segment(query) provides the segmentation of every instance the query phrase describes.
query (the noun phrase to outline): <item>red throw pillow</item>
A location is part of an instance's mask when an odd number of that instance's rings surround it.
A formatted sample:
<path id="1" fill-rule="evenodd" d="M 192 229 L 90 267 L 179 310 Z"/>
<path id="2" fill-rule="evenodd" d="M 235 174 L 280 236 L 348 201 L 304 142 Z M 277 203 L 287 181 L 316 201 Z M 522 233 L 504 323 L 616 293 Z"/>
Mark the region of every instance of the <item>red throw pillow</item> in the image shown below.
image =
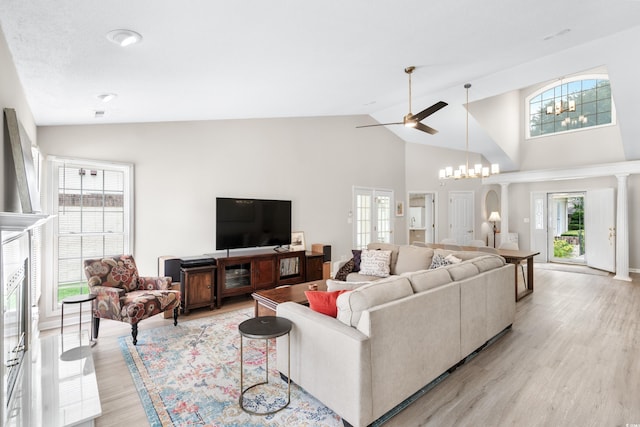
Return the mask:
<path id="1" fill-rule="evenodd" d="M 305 295 L 309 303 L 310 308 L 314 311 L 333 317 L 337 317 L 337 310 L 336 301 L 339 295 L 345 292 L 349 292 L 346 290 L 341 290 L 337 291 L 305 291 Z"/>

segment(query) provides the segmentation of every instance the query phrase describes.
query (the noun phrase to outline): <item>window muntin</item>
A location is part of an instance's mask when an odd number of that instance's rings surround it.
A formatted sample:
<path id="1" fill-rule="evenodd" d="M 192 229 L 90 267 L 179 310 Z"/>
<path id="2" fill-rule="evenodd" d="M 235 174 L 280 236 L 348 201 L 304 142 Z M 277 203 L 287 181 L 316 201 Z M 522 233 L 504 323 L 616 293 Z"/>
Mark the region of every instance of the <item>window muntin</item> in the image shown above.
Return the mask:
<path id="1" fill-rule="evenodd" d="M 610 83 L 607 77 L 602 75 L 594 76 L 580 76 L 570 80 L 564 80 L 559 84 L 543 88 L 528 98 L 528 137 L 531 138 L 592 127 L 615 124 L 615 113 L 611 93 Z"/>

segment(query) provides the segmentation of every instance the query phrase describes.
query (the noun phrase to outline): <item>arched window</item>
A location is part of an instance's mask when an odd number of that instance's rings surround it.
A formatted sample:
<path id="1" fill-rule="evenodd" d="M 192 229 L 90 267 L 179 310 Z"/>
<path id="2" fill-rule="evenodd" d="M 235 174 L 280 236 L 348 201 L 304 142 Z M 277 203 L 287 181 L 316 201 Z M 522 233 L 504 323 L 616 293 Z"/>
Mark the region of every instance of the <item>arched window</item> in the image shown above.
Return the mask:
<path id="1" fill-rule="evenodd" d="M 527 98 L 528 114 L 528 134 L 529 138 L 599 126 L 615 124 L 615 113 L 612 100 L 610 84 L 607 75 L 591 75 L 587 76 L 578 76 L 572 79 L 564 79 L 557 83 L 544 87 Z"/>

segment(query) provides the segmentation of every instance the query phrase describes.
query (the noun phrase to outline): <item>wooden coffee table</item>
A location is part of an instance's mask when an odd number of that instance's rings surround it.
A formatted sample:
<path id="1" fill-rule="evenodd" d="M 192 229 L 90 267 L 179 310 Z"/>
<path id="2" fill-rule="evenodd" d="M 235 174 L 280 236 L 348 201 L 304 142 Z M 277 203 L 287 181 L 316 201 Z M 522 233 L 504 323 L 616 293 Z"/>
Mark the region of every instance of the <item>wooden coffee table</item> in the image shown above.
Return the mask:
<path id="1" fill-rule="evenodd" d="M 277 305 L 284 302 L 294 302 L 305 305 L 309 305 L 304 292 L 309 290 L 310 285 L 316 284 L 319 291 L 327 291 L 326 280 L 316 280 L 299 284 L 258 291 L 253 293 L 252 296 L 255 301 L 255 317 L 264 316 L 275 316 Z"/>

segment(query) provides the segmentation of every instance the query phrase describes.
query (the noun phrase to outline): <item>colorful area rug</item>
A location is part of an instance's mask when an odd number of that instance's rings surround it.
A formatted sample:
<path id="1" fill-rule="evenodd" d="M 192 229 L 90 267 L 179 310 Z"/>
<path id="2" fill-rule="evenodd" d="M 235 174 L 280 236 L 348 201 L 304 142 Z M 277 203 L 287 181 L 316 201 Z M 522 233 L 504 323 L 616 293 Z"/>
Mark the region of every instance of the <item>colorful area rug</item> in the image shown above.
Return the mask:
<path id="1" fill-rule="evenodd" d="M 248 414 L 239 407 L 240 368 L 239 353 L 240 338 L 237 326 L 243 321 L 253 316 L 253 309 L 245 309 L 215 316 L 187 321 L 179 322 L 177 328 L 172 325 L 148 330 L 141 328 L 137 346 L 133 346 L 131 336 L 119 337 L 120 347 L 132 376 L 151 426 L 342 426 L 341 418 L 295 384 L 291 384 L 291 402 L 288 407 L 274 414 L 262 416 Z M 285 401 L 287 388 L 275 368 L 275 340 L 271 340 L 269 347 L 269 384 L 257 387 L 245 395 L 244 406 L 258 413 L 281 406 Z M 244 386 L 264 381 L 265 376 L 264 355 L 265 351 L 264 340 L 244 340 Z"/>

